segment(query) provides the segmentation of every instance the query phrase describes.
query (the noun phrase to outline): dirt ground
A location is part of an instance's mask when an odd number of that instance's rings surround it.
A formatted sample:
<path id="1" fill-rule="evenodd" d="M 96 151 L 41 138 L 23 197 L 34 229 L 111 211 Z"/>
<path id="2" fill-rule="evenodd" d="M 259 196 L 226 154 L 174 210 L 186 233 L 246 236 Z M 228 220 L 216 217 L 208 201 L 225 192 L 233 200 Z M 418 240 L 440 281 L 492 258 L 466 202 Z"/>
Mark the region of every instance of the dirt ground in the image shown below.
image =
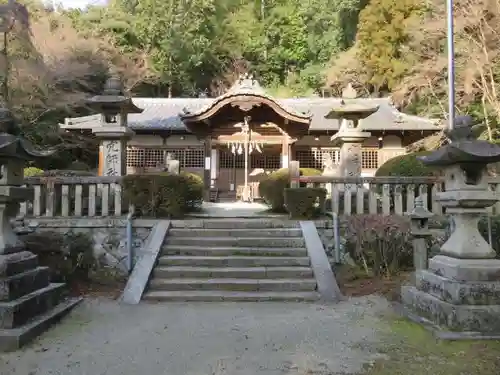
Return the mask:
<path id="1" fill-rule="evenodd" d="M 500 341 L 444 341 L 438 340 L 427 330 L 395 314 L 389 312 L 383 319 L 385 328 L 380 334 L 376 344 L 377 351 L 381 354 L 378 358 L 367 363 L 359 374 L 374 375 L 427 375 L 431 373 L 435 375 L 496 375 L 500 373 Z M 337 280 L 344 295 L 356 298 L 371 295 L 382 295 L 390 301 L 398 301 L 401 284 L 409 282 L 411 273 L 403 273 L 387 279 L 369 277 L 362 272 L 348 268 L 336 269 Z M 124 285 L 123 281 L 105 282 L 94 281 L 90 284 L 80 283 L 72 287 L 72 295 L 82 295 L 89 298 L 104 298 L 113 300 L 119 297 Z M 314 373 L 306 370 L 302 375 Z"/>

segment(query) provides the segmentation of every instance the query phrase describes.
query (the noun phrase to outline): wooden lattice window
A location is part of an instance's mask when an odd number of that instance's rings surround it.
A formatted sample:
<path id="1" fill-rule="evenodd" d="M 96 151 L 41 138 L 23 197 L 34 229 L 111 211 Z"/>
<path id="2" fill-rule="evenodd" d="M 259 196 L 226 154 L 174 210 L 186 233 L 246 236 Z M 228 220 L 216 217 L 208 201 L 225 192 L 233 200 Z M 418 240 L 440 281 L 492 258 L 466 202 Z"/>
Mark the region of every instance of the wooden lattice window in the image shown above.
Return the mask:
<path id="1" fill-rule="evenodd" d="M 325 155 L 329 154 L 333 160 L 334 164 L 338 164 L 339 160 L 339 150 L 334 148 L 316 148 L 314 149 L 302 149 L 296 150 L 295 155 L 295 160 L 299 161 L 300 167 L 305 168 L 312 168 L 320 170 L 324 168 Z"/>
<path id="2" fill-rule="evenodd" d="M 137 148 L 133 148 L 129 147 L 128 149 L 127 147 L 126 159 L 128 168 L 129 167 L 143 167 L 145 162 L 145 150 L 143 149 Z"/>
<path id="3" fill-rule="evenodd" d="M 374 149 L 365 148 L 367 149 L 362 149 L 362 168 L 365 169 L 377 169 L 378 167 L 378 149 L 374 148 Z"/>
<path id="4" fill-rule="evenodd" d="M 254 169 L 255 168 L 261 168 L 266 170 L 270 170 L 279 169 L 281 166 L 281 154 L 275 154 L 277 153 L 272 154 L 265 151 L 262 153 L 251 153 L 250 168 Z"/>
<path id="5" fill-rule="evenodd" d="M 270 170 L 279 169 L 281 166 L 281 155 L 278 153 L 271 153 L 264 149 L 263 152 L 259 153 L 255 151 L 249 156 L 249 169 L 259 168 Z M 229 150 L 220 149 L 219 152 L 219 168 L 229 169 L 233 168 L 238 169 L 245 169 L 245 159 L 244 154 L 234 154 Z"/>
<path id="6" fill-rule="evenodd" d="M 171 154 L 173 159 L 179 160 L 181 168 L 203 168 L 205 157 L 203 148 L 168 149 L 160 148 L 145 148 L 127 147 L 127 167 L 149 168 L 153 168 L 164 164 L 167 153 Z"/>
<path id="7" fill-rule="evenodd" d="M 205 160 L 205 150 L 202 148 L 188 148 L 178 151 L 183 151 L 183 157 L 180 162 L 181 168 L 204 168 Z"/>

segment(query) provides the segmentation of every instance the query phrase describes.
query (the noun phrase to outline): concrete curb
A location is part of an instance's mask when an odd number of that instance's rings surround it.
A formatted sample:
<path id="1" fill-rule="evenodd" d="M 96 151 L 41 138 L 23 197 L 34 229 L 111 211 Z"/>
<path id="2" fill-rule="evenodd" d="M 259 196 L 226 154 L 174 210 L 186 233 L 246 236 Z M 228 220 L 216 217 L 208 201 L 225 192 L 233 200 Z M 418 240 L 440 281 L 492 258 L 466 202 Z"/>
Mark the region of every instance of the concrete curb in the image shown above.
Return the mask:
<path id="1" fill-rule="evenodd" d="M 125 287 L 124 291 L 119 301 L 129 304 L 138 304 L 140 301 L 149 281 L 152 272 L 155 266 L 163 244 L 166 234 L 167 234 L 171 224 L 169 220 L 162 220 L 155 224 L 143 248 L 143 255 L 134 267 Z"/>
<path id="2" fill-rule="evenodd" d="M 311 261 L 311 266 L 318 285 L 318 291 L 322 300 L 326 302 L 340 302 L 343 298 L 336 280 L 321 240 L 318 233 L 314 221 L 299 221 L 305 242 L 307 251 Z"/>

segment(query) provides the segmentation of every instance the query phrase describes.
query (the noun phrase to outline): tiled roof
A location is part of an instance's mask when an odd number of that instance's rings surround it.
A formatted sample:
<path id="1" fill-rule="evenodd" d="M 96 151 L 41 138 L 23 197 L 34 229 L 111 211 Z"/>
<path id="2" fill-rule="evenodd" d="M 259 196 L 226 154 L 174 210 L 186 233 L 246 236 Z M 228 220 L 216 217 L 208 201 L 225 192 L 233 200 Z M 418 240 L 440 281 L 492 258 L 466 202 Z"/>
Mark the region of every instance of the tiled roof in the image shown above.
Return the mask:
<path id="1" fill-rule="evenodd" d="M 187 130 L 180 118 L 181 113 L 189 112 L 194 113 L 210 106 L 217 99 L 209 98 L 133 98 L 134 105 L 144 109 L 141 114 L 129 114 L 129 126 L 135 130 Z M 379 105 L 379 111 L 360 122 L 360 128 L 367 130 L 406 130 L 439 131 L 440 127 L 437 121 L 404 114 L 392 106 L 390 98 L 376 98 L 370 99 L 360 98 L 358 99 L 350 99 L 349 101 Z M 325 118 L 326 114 L 334 107 L 340 105 L 341 98 L 299 98 L 295 99 L 273 99 L 278 103 L 289 109 L 299 113 L 312 115 L 310 130 L 328 130 L 335 131 L 339 129 L 339 121 Z M 65 124 L 60 124 L 63 129 L 90 129 L 99 125 L 100 115 L 91 115 L 82 117 L 66 119 Z"/>

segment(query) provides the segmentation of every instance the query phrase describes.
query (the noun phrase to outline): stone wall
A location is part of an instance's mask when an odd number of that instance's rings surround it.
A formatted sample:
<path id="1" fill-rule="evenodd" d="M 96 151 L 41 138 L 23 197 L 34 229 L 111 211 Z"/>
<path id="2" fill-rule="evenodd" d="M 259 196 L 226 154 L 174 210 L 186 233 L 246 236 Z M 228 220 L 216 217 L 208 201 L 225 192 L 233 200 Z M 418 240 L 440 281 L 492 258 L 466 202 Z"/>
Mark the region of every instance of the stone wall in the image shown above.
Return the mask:
<path id="1" fill-rule="evenodd" d="M 81 218 L 77 219 L 63 218 L 65 219 L 53 218 L 41 218 L 27 220 L 27 224 L 31 227 L 35 227 L 37 233 L 42 233 L 45 231 L 53 231 L 65 234 L 70 232 L 77 233 L 86 233 L 92 237 L 94 246 L 94 255 L 101 265 L 105 266 L 112 267 L 123 273 L 127 273 L 127 259 L 128 255 L 126 243 L 126 225 L 127 221 L 124 219 L 113 219 L 97 218 L 87 219 Z M 141 252 L 154 224 L 154 220 L 133 220 L 132 244 L 132 248 L 134 256 L 134 264 L 142 256 Z"/>

